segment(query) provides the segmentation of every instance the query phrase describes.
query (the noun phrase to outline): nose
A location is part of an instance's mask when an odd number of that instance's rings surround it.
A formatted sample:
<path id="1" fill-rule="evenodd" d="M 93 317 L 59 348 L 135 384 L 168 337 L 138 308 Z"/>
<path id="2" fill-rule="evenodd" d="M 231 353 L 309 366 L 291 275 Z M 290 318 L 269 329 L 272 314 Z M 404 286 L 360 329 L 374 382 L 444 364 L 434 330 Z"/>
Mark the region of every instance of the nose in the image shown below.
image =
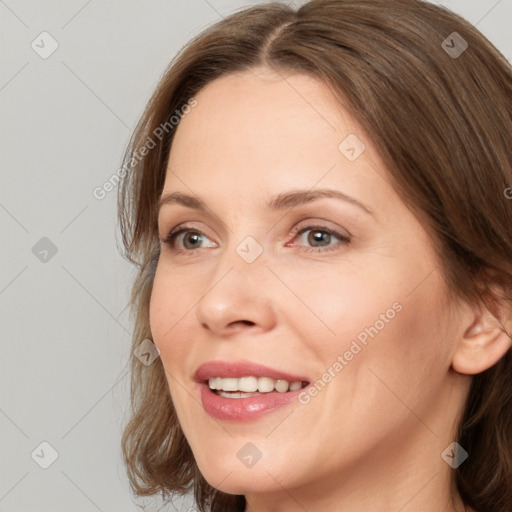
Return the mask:
<path id="1" fill-rule="evenodd" d="M 229 256 L 221 257 L 202 297 L 197 304 L 195 310 L 195 316 L 200 326 L 219 337 L 228 337 L 240 332 L 249 330 L 253 333 L 268 331 L 274 327 L 276 320 L 271 281 L 272 273 L 267 269 L 262 255 L 257 261 L 250 264 L 242 260 L 234 250 Z"/>

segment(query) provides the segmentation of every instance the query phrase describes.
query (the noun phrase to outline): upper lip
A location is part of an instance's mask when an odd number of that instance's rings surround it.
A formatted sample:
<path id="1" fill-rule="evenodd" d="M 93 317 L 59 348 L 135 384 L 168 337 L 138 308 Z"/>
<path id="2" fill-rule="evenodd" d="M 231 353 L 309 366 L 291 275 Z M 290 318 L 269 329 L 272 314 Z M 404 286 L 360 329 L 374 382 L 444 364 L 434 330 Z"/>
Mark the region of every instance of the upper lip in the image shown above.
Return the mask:
<path id="1" fill-rule="evenodd" d="M 293 375 L 289 373 L 266 366 L 256 363 L 248 361 L 210 361 L 200 365 L 197 369 L 194 375 L 194 379 L 198 382 L 204 382 L 213 377 L 239 378 L 248 376 L 261 377 L 270 377 L 276 380 L 286 380 L 290 382 L 301 381 L 309 382 L 309 379 L 303 376 Z"/>

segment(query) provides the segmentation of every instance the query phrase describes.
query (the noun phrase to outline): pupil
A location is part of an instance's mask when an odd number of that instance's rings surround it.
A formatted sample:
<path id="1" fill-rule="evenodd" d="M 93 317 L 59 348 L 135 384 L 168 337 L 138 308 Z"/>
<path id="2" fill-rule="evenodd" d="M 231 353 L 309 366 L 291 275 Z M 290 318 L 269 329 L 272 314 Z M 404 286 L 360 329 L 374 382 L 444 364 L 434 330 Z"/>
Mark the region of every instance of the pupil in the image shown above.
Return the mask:
<path id="1" fill-rule="evenodd" d="M 317 230 L 315 231 L 311 231 L 309 236 L 309 240 L 308 240 L 311 244 L 312 245 L 319 245 L 318 243 L 322 244 L 322 242 L 326 242 L 322 245 L 328 245 L 330 241 L 330 234 L 322 231 Z"/>
<path id="2" fill-rule="evenodd" d="M 184 238 L 184 244 L 186 248 L 194 248 L 194 242 L 198 242 L 199 240 L 200 235 L 196 233 L 195 234 L 191 234 L 187 237 Z M 192 239 L 192 243 L 190 247 L 189 244 L 189 243 Z"/>

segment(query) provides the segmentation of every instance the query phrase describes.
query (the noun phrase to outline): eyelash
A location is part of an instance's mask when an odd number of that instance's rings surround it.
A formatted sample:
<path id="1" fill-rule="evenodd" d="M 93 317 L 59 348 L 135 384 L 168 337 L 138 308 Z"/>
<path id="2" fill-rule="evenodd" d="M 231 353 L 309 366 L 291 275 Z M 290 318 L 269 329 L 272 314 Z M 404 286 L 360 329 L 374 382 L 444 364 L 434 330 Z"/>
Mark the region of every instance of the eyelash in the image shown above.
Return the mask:
<path id="1" fill-rule="evenodd" d="M 345 245 L 349 244 L 351 240 L 350 237 L 330 228 L 326 228 L 325 226 L 314 225 L 300 226 L 300 225 L 292 229 L 292 233 L 298 236 L 308 231 L 318 231 L 332 235 L 339 239 L 339 243 L 332 246 L 327 246 L 318 248 L 314 247 L 304 248 L 302 246 L 300 250 L 307 252 L 325 252 L 337 249 L 340 245 Z M 171 250 L 176 253 L 188 253 L 189 256 L 200 251 L 197 249 L 178 249 L 174 247 L 175 240 L 180 234 L 190 232 L 205 236 L 202 232 L 195 228 L 184 225 L 182 225 L 173 229 L 168 235 L 166 239 L 161 241 L 170 246 Z"/>

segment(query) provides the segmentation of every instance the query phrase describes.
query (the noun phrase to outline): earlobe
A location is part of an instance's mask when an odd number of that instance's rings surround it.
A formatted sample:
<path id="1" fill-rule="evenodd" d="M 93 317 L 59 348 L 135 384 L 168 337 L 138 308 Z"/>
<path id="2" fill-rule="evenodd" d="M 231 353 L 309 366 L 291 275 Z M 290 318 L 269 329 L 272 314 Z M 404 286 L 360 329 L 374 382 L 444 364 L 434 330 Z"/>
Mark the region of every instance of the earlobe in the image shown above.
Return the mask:
<path id="1" fill-rule="evenodd" d="M 512 339 L 503 326 L 493 314 L 486 309 L 480 309 L 475 316 L 474 320 L 464 333 L 458 344 L 452 360 L 452 366 L 454 370 L 462 374 L 475 375 L 481 373 L 494 365 L 511 349 L 512 343 Z"/>

